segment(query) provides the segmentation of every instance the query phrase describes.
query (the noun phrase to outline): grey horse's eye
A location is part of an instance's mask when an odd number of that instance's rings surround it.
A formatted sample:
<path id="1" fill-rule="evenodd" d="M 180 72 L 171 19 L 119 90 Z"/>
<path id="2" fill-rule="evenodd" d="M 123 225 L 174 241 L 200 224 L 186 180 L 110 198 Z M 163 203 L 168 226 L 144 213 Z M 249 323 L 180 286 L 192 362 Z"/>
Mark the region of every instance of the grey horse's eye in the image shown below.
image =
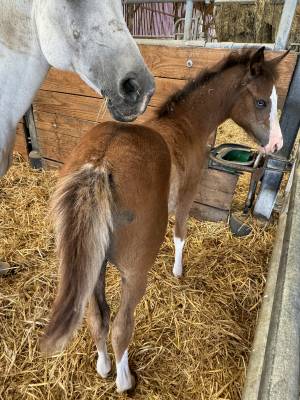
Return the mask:
<path id="1" fill-rule="evenodd" d="M 266 104 L 265 100 L 261 99 L 257 100 L 256 101 L 256 107 L 259 109 L 265 108 L 267 104 Z"/>
<path id="2" fill-rule="evenodd" d="M 73 36 L 77 41 L 80 37 L 80 31 L 79 31 L 75 29 L 74 31 L 73 29 Z"/>

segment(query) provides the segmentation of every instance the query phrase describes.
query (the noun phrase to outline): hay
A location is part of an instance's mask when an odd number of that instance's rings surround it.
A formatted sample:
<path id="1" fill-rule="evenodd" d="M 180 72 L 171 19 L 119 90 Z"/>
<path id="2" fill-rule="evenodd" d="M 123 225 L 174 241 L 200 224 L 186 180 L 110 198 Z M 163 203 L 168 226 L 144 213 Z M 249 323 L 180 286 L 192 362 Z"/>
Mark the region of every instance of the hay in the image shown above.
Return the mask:
<path id="1" fill-rule="evenodd" d="M 283 5 L 269 0 L 257 0 L 255 4 L 223 4 L 215 7 L 215 16 L 214 21 L 218 41 L 230 41 L 242 43 L 274 43 L 276 38 L 277 33 L 282 13 Z M 300 41 L 300 7 L 298 4 L 289 37 L 289 44 Z"/>
<path id="2" fill-rule="evenodd" d="M 130 348 L 130 360 L 138 375 L 139 380 L 135 398 L 144 400 L 191 399 L 213 400 L 220 399 L 233 400 L 240 399 L 258 312 L 265 283 L 266 270 L 272 247 L 275 225 L 264 228 L 258 226 L 252 220 L 253 232 L 249 237 L 239 239 L 232 236 L 226 225 L 200 222 L 190 219 L 188 226 L 188 237 L 184 255 L 185 275 L 180 281 L 171 276 L 174 249 L 172 243 L 172 219 L 164 243 L 149 277 L 147 293 L 137 310 L 134 339 Z M 14 268 L 14 274 L 0 279 L 0 398 L 5 400 L 32 399 L 78 399 L 82 400 L 127 398 L 115 393 L 114 372 L 106 381 L 97 376 L 95 369 L 96 357 L 95 348 L 85 324 L 63 354 L 47 359 L 38 351 L 38 339 L 44 329 L 57 285 L 57 264 L 54 252 L 53 236 L 46 217 L 48 199 L 56 180 L 54 171 L 39 172 L 31 170 L 26 163 L 17 158 L 8 175 L 1 180 L 0 199 L 0 260 L 9 261 Z M 114 315 L 119 299 L 119 275 L 111 266 L 108 270 L 107 295 Z M 221 136 L 232 142 L 232 135 L 241 142 L 242 134 L 230 122 L 221 127 Z M 242 177 L 234 205 L 237 210 L 241 208 L 246 194 L 245 190 L 247 179 Z"/>

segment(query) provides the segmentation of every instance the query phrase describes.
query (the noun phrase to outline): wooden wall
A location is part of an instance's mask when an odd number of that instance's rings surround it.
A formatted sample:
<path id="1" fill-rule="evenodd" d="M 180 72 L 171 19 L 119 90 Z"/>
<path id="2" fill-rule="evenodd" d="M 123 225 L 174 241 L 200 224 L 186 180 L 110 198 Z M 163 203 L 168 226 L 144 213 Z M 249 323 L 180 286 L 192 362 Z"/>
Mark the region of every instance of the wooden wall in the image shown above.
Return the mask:
<path id="1" fill-rule="evenodd" d="M 104 100 L 82 82 L 78 76 L 74 74 L 51 69 L 41 89 L 38 93 L 33 104 L 35 121 L 37 129 L 41 155 L 45 159 L 45 164 L 53 166 L 57 162 L 63 162 L 77 142 L 81 135 L 96 123 L 112 119 L 107 111 L 105 111 Z M 211 66 L 229 53 L 227 49 L 208 49 L 193 47 L 172 47 L 152 45 L 141 45 L 140 49 L 145 60 L 156 79 L 156 91 L 145 114 L 137 120 L 141 123 L 154 114 L 156 108 L 173 92 L 184 85 L 186 80 L 193 77 L 200 71 L 207 67 Z M 282 105 L 284 101 L 296 60 L 296 54 L 289 54 L 280 65 L 280 79 L 278 83 L 279 100 Z M 21 137 L 22 125 L 19 125 L 16 148 L 24 152 L 25 147 Z M 187 67 L 187 60 L 192 60 L 192 68 Z M 269 57 L 275 56 L 270 52 Z"/>
<path id="2" fill-rule="evenodd" d="M 28 160 L 27 148 L 26 144 L 25 133 L 25 129 L 23 120 L 18 124 L 16 132 L 16 134 L 15 146 L 14 150 L 21 154 L 25 160 Z"/>

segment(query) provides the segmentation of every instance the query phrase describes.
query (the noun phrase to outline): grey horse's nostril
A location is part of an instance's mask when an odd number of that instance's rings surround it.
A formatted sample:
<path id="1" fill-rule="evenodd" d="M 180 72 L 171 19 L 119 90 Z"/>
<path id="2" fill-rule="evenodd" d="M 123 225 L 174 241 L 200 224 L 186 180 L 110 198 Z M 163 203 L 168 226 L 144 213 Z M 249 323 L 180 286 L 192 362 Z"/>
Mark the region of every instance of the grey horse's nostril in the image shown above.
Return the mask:
<path id="1" fill-rule="evenodd" d="M 139 96 L 140 92 L 140 86 L 136 79 L 130 78 L 128 79 L 126 79 L 121 82 L 121 92 L 125 98 L 130 100 L 136 102 Z"/>

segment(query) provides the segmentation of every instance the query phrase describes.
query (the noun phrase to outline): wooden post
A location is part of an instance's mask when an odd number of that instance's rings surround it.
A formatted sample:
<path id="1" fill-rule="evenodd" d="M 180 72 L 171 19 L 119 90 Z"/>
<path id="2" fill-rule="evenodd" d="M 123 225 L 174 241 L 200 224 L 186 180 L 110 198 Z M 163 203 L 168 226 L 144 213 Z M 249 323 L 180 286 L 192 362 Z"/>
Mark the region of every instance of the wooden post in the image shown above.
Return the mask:
<path id="1" fill-rule="evenodd" d="M 287 46 L 290 33 L 298 1 L 299 0 L 285 0 L 281 18 L 279 26 L 275 44 L 275 49 L 278 50 L 285 49 Z"/>

